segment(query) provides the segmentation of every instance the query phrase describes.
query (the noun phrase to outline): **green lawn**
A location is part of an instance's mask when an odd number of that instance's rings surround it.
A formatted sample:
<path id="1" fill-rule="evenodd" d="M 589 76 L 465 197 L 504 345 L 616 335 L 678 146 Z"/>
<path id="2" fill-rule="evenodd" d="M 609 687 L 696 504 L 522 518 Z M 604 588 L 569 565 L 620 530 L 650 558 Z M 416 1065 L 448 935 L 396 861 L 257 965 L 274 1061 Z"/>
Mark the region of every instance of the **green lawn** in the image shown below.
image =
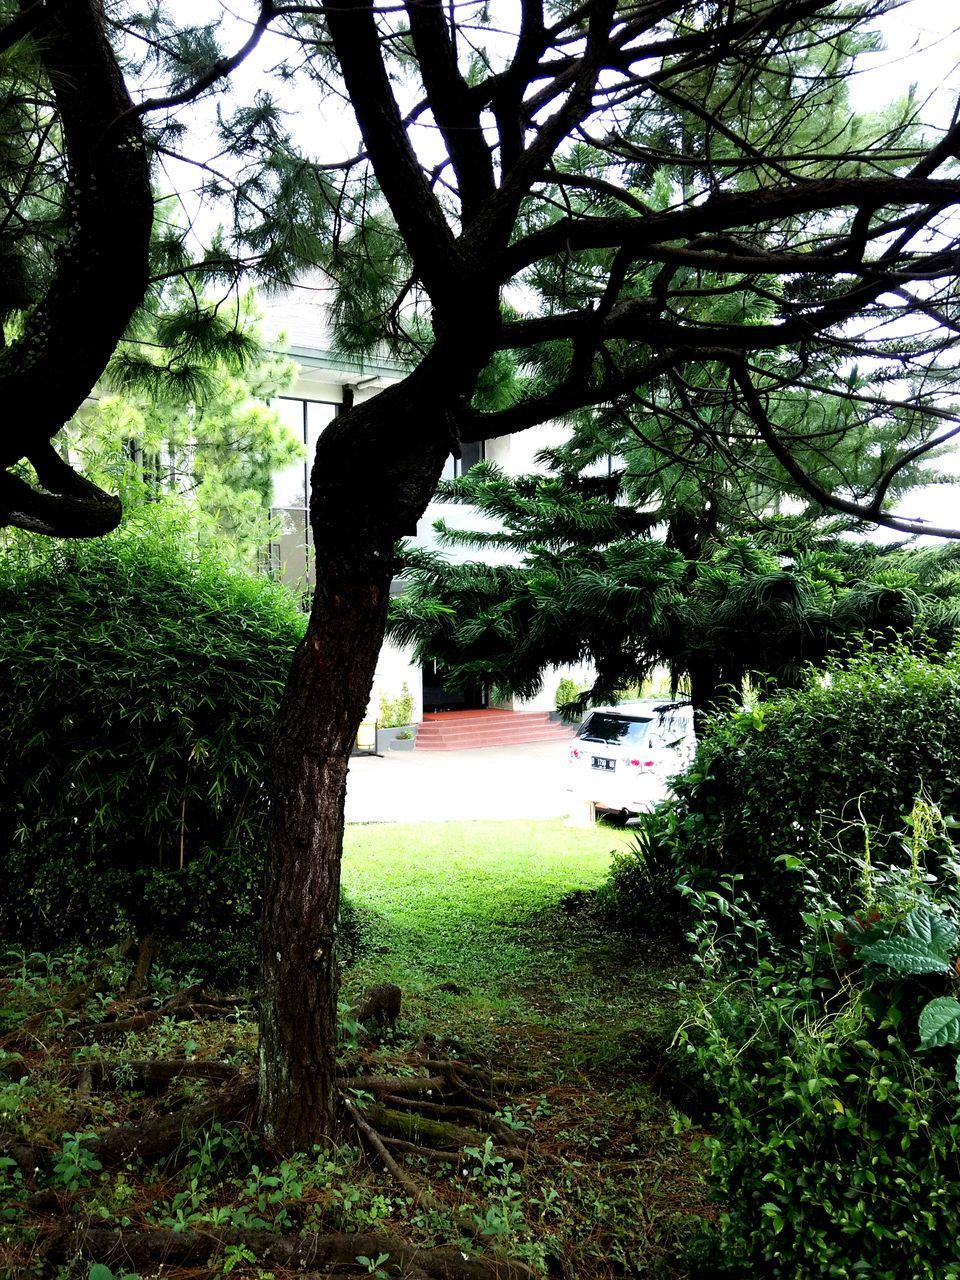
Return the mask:
<path id="1" fill-rule="evenodd" d="M 363 965 L 366 977 L 394 981 L 414 992 L 449 981 L 471 987 L 481 982 L 488 995 L 502 995 L 520 979 L 529 979 L 559 960 L 555 953 L 533 945 L 530 934 L 537 916 L 573 891 L 597 888 L 609 869 L 612 849 L 625 845 L 625 833 L 608 828 L 578 829 L 558 821 L 429 823 L 418 825 L 370 824 L 346 828 L 342 883 L 350 899 L 369 916 L 372 940 L 389 959 L 370 959 Z"/>
<path id="2" fill-rule="evenodd" d="M 630 833 L 609 828 L 573 829 L 558 821 L 353 825 L 346 832 L 342 883 L 365 922 L 367 949 L 344 979 L 348 1001 L 367 983 L 394 982 L 403 989 L 398 1050 L 383 1047 L 384 1063 L 424 1033 L 455 1046 L 453 1051 L 527 1081 L 513 1109 L 534 1122 L 535 1143 L 521 1186 L 524 1222 L 505 1243 L 516 1256 L 536 1257 L 538 1249 L 566 1261 L 567 1273 L 589 1280 L 624 1275 L 685 1278 L 684 1246 L 704 1216 L 703 1168 L 661 1087 L 666 1049 L 678 1020 L 674 980 L 684 976 L 682 963 L 669 948 L 603 928 L 589 912 L 564 909 L 566 895 L 599 886 L 609 869 L 611 850 L 629 846 Z"/>

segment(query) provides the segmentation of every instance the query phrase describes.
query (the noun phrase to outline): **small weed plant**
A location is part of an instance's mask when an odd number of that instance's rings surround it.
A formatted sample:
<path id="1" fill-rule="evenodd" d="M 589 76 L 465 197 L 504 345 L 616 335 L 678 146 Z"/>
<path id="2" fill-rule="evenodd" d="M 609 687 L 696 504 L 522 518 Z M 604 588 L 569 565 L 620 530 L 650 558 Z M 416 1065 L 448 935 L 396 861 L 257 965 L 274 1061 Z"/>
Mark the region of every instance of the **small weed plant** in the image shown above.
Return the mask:
<path id="1" fill-rule="evenodd" d="M 91 1265 L 87 1274 L 87 1280 L 140 1280 L 139 1274 L 126 1272 L 121 1274 L 113 1271 L 111 1267 L 101 1263 L 95 1263 Z"/>
<path id="2" fill-rule="evenodd" d="M 88 1145 L 89 1140 L 96 1137 L 96 1133 L 64 1133 L 61 1151 L 53 1163 L 53 1181 L 70 1192 L 92 1185 L 93 1175 L 100 1173 L 103 1168 L 102 1163 Z"/>

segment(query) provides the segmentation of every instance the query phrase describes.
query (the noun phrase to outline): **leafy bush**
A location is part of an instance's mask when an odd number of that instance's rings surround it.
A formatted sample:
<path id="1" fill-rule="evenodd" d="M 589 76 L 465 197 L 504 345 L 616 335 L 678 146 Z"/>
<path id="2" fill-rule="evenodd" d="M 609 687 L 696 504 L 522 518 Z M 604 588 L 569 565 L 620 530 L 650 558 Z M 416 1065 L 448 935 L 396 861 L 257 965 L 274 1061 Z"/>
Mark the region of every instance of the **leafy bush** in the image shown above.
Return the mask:
<path id="1" fill-rule="evenodd" d="M 597 909 L 602 915 L 620 926 L 636 929 L 650 935 L 664 934 L 680 938 L 689 920 L 689 910 L 678 886 L 683 870 L 679 862 L 675 836 L 676 816 L 670 805 L 660 805 L 651 812 L 638 815 L 634 826 L 632 843 L 627 849 L 613 851 L 610 872 L 596 894 Z"/>
<path id="2" fill-rule="evenodd" d="M 578 684 L 568 677 L 562 677 L 558 683 L 554 699 L 556 711 L 561 711 L 570 704 L 576 703 L 583 690 Z"/>
<path id="3" fill-rule="evenodd" d="M 413 698 L 408 685 L 405 681 L 398 697 L 393 699 L 384 693 L 380 693 L 378 723 L 381 728 L 390 728 L 406 726 L 412 722 L 413 712 Z"/>
<path id="4" fill-rule="evenodd" d="M 919 864 L 870 870 L 844 911 L 831 900 L 812 868 L 797 877 L 804 886 L 804 931 L 801 952 L 779 952 L 731 881 L 694 902 L 706 924 L 694 932 L 699 954 L 709 963 L 715 960 L 715 921 L 722 915 L 741 946 L 736 980 L 708 983 L 681 1036 L 719 1100 L 707 1145 L 716 1195 L 723 1206 L 714 1251 L 732 1275 L 849 1277 L 864 1274 L 879 1280 L 958 1280 L 960 1270 L 955 1233 L 956 1207 L 960 1200 L 960 1094 L 948 1027 L 960 1007 L 954 997 L 960 941 L 956 863 L 946 882 L 931 884 Z"/>
<path id="5" fill-rule="evenodd" d="M 699 888 L 714 886 L 725 876 L 738 875 L 777 937 L 797 936 L 801 899 L 796 878 L 783 874 L 785 856 L 816 862 L 832 891 L 842 894 L 851 888 L 852 855 L 883 857 L 895 843 L 903 814 L 909 813 L 914 795 L 924 789 L 952 812 L 960 803 L 960 660 L 937 662 L 902 652 L 861 657 L 823 677 L 813 673 L 801 689 L 779 694 L 752 710 L 717 719 L 703 738 L 692 770 L 673 784 L 678 798 L 676 821 L 663 837 L 673 843 L 672 855 Z M 937 869 L 938 851 L 935 842 L 926 853 L 932 870 Z M 873 832 L 873 848 L 863 849 L 864 829 Z"/>
<path id="6" fill-rule="evenodd" d="M 105 938 L 119 929 L 161 935 L 177 943 L 185 960 L 227 981 L 249 973 L 255 948 L 266 815 L 266 748 L 269 725 L 304 621 L 286 592 L 266 580 L 231 570 L 207 552 L 186 552 L 175 528 L 156 527 L 144 524 L 102 541 L 57 545 L 23 539 L 12 542 L 0 557 L 0 694 L 6 713 L 0 726 L 0 836 L 7 872 L 0 887 L 0 934 L 33 945 Z"/>

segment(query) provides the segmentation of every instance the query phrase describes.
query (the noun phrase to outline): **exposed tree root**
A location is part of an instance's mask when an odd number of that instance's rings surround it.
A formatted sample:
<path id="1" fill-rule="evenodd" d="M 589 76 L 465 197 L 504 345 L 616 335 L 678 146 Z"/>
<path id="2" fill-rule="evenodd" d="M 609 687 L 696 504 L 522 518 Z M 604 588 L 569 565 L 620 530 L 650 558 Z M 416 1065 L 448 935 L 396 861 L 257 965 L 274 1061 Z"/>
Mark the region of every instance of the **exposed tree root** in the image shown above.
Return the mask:
<path id="1" fill-rule="evenodd" d="M 456 1151 L 434 1149 L 425 1147 L 420 1144 L 408 1142 L 401 1139 L 383 1137 L 384 1144 L 392 1150 L 413 1156 L 425 1160 L 430 1163 L 443 1163 L 456 1167 L 459 1162 L 460 1153 Z"/>
<path id="2" fill-rule="evenodd" d="M 516 1146 L 515 1135 L 483 1107 L 426 1102 L 416 1096 L 457 1087 L 451 1071 L 445 1076 L 415 1078 L 412 1082 L 406 1077 L 356 1078 L 357 1085 L 381 1095 L 382 1100 L 359 1106 L 345 1097 L 345 1105 L 367 1144 L 382 1161 L 404 1189 L 423 1202 L 425 1193 L 399 1167 L 387 1149 L 391 1139 L 407 1144 L 400 1149 L 432 1159 L 442 1158 L 457 1164 L 465 1147 L 483 1146 L 486 1133 L 494 1133 L 501 1157 L 521 1165 L 526 1154 Z M 79 1070 L 78 1101 L 119 1070 L 125 1082 L 143 1090 L 159 1090 L 182 1078 L 205 1079 L 224 1083 L 224 1088 L 213 1098 L 137 1124 L 117 1126 L 89 1141 L 87 1145 L 105 1167 L 114 1167 L 135 1158 L 150 1163 L 169 1157 L 209 1124 L 237 1119 L 250 1111 L 256 1100 L 256 1080 L 237 1081 L 238 1071 L 228 1063 L 165 1060 L 118 1063 L 102 1060 L 83 1064 Z M 18 1163 L 33 1170 L 36 1153 L 24 1145 Z M 461 1082 L 460 1091 L 476 1099 Z M 412 1096 L 404 1097 L 403 1090 L 408 1088 Z M 396 1105 L 385 1105 L 387 1098 Z"/>
<path id="3" fill-rule="evenodd" d="M 78 1130 L 83 1128 L 89 1116 L 89 1102 L 92 1089 L 92 1073 L 88 1064 L 79 1069 L 74 1110 L 73 1127 Z"/>
<path id="4" fill-rule="evenodd" d="M 450 1075 L 451 1081 L 457 1085 L 462 1096 L 475 1108 L 493 1115 L 498 1109 L 497 1105 L 487 1096 L 479 1096 L 470 1086 L 463 1082 L 460 1076 L 455 1072 Z"/>
<path id="5" fill-rule="evenodd" d="M 89 1144 L 89 1148 L 106 1167 L 117 1166 L 135 1157 L 149 1162 L 168 1156 L 181 1146 L 185 1146 L 193 1135 L 216 1121 L 236 1120 L 251 1111 L 256 1099 L 257 1084 L 255 1080 L 246 1080 L 230 1088 L 225 1088 L 213 1100 L 186 1107 L 176 1112 L 134 1125 L 120 1126 L 107 1130 Z"/>
<path id="6" fill-rule="evenodd" d="M 413 1109 L 430 1118 L 443 1119 L 462 1123 L 484 1131 L 488 1131 L 512 1146 L 516 1140 L 517 1135 L 493 1114 L 488 1111 L 469 1106 L 431 1103 L 421 1100 L 413 1100 L 401 1096 L 384 1093 L 379 1100 L 393 1109 Z"/>
<path id="7" fill-rule="evenodd" d="M 389 1256 L 382 1266 L 388 1275 L 414 1280 L 418 1274 L 432 1280 L 529 1280 L 536 1274 L 523 1264 L 512 1261 L 496 1261 L 473 1257 L 456 1248 L 421 1249 L 386 1235 L 333 1233 L 327 1235 L 281 1236 L 265 1231 L 206 1230 L 190 1231 L 109 1229 L 94 1225 L 82 1225 L 70 1230 L 60 1230 L 46 1239 L 42 1250 L 47 1263 L 57 1264 L 83 1256 L 118 1268 L 201 1267 L 228 1245 L 240 1245 L 250 1249 L 259 1263 L 296 1269 L 339 1268 L 346 1274 L 365 1274 L 367 1269 L 356 1262 L 357 1256 Z"/>
<path id="8" fill-rule="evenodd" d="M 349 1098 L 343 1097 L 344 1104 L 362 1137 L 373 1152 L 383 1163 L 400 1187 L 413 1197 L 415 1203 L 420 1203 L 429 1208 L 437 1208 L 437 1202 L 431 1193 L 425 1188 L 419 1187 L 413 1178 L 404 1172 L 387 1149 L 381 1137 L 366 1120 Z"/>
<path id="9" fill-rule="evenodd" d="M 217 997 L 204 992 L 198 987 L 192 987 L 179 992 L 157 1008 L 143 1010 L 130 1016 L 82 1024 L 73 1029 L 79 1038 L 96 1040 L 130 1032 L 142 1031 L 166 1017 L 171 1017 L 182 1020 L 200 1018 L 212 1020 L 237 1016 L 241 1002 L 235 997 Z"/>
<path id="10" fill-rule="evenodd" d="M 496 1116 L 497 1105 L 490 1096 L 498 1085 L 515 1083 L 513 1077 L 499 1076 L 456 1060 L 432 1057 L 416 1061 L 431 1073 L 426 1076 L 350 1076 L 339 1080 L 340 1087 L 374 1095 L 375 1101 L 354 1102 L 346 1099 L 346 1106 L 365 1139 L 401 1185 L 409 1192 L 408 1177 L 401 1168 L 394 1170 L 386 1157 L 391 1152 L 416 1157 L 431 1163 L 445 1163 L 458 1167 L 463 1161 L 464 1148 L 483 1147 L 488 1134 L 497 1141 L 497 1154 L 516 1165 L 524 1164 L 527 1153 L 518 1146 L 517 1135 Z"/>
<path id="11" fill-rule="evenodd" d="M 354 1075 L 338 1078 L 337 1083 L 340 1088 L 361 1090 L 375 1094 L 389 1093 L 416 1096 L 426 1096 L 452 1091 L 449 1081 L 442 1076 L 373 1076 Z"/>
<path id="12" fill-rule="evenodd" d="M 386 1235 L 323 1234 L 300 1237 L 225 1228 L 174 1231 L 106 1228 L 99 1219 L 78 1225 L 85 1193 L 37 1188 L 36 1169 L 50 1170 L 53 1148 L 0 1134 L 0 1152 L 15 1159 L 24 1183 L 18 1210 L 32 1220 L 49 1275 L 62 1262 L 86 1257 L 112 1266 L 116 1274 L 129 1270 L 153 1275 L 160 1269 L 191 1269 L 207 1275 L 226 1245 L 241 1245 L 255 1255 L 258 1265 L 293 1271 L 304 1280 L 344 1280 L 369 1272 L 356 1258 L 389 1255 L 381 1267 L 389 1276 L 415 1280 L 522 1280 L 535 1274 L 521 1263 L 490 1261 L 451 1247 L 425 1249 Z M 414 1203 L 434 1211 L 444 1206 L 404 1157 L 461 1168 L 465 1148 L 482 1146 L 492 1134 L 498 1155 L 519 1165 L 525 1158 L 514 1133 L 497 1118 L 495 1092 L 515 1081 L 439 1055 L 432 1045 L 428 1057 L 406 1054 L 404 1066 L 425 1072 L 416 1076 L 354 1074 L 338 1078 L 344 1110 L 370 1155 Z M 88 1125 L 94 1092 L 119 1088 L 157 1094 L 182 1079 L 209 1081 L 213 1088 L 205 1100 L 134 1123 L 125 1123 L 81 1140 L 106 1170 L 134 1162 L 168 1166 L 185 1159 L 195 1135 L 217 1122 L 250 1122 L 258 1084 L 228 1062 L 177 1058 L 128 1060 L 110 1056 L 63 1067 L 63 1079 L 76 1087 L 70 1123 L 77 1132 Z M 235 1017 L 242 1003 L 238 997 L 215 997 L 194 985 L 156 1006 L 151 996 L 116 1000 L 102 1020 L 72 1027 L 58 1039 L 62 1048 L 77 1040 L 100 1040 L 146 1029 L 163 1019 Z M 80 1008 L 92 990 L 86 986 L 69 993 L 57 1008 Z M 42 1035 L 51 1011 L 46 1010 L 30 1023 Z M 363 1102 L 345 1092 L 353 1088 L 374 1097 Z"/>
<path id="13" fill-rule="evenodd" d="M 427 1058 L 423 1060 L 422 1065 L 425 1069 L 433 1074 L 458 1077 L 463 1081 L 470 1081 L 470 1088 L 478 1088 L 485 1093 L 490 1093 L 496 1090 L 507 1091 L 523 1087 L 526 1082 L 516 1076 L 502 1073 L 493 1073 L 477 1067 L 469 1065 L 457 1059 L 444 1059 L 440 1060 Z"/>
<path id="14" fill-rule="evenodd" d="M 85 1073 L 89 1078 L 89 1087 L 99 1087 L 106 1081 L 116 1080 L 128 1088 L 143 1092 L 159 1092 L 181 1079 L 201 1079 L 217 1082 L 235 1081 L 239 1073 L 238 1068 L 229 1063 L 211 1060 L 191 1061 L 176 1059 L 114 1061 L 108 1060 L 88 1061 L 75 1072 L 80 1081 Z"/>
<path id="15" fill-rule="evenodd" d="M 449 1121 L 430 1118 L 416 1111 L 400 1111 L 389 1108 L 379 1103 L 368 1103 L 364 1108 L 364 1116 L 382 1135 L 400 1139 L 415 1145 L 457 1154 L 467 1147 L 482 1147 L 485 1141 L 484 1134 L 477 1129 L 467 1128 Z M 498 1151 L 503 1158 L 518 1164 L 524 1163 L 525 1154 L 513 1145 L 513 1135 L 509 1134 L 511 1146 Z"/>
<path id="16" fill-rule="evenodd" d="M 13 1159 L 19 1170 L 25 1186 L 29 1189 L 34 1189 L 36 1185 L 35 1175 L 37 1170 L 45 1167 L 48 1161 L 49 1153 L 47 1149 L 14 1135 L 0 1133 L 0 1153 Z"/>
<path id="17" fill-rule="evenodd" d="M 30 1015 L 17 1027 L 5 1034 L 0 1040 L 0 1048 L 11 1049 L 22 1046 L 37 1038 L 38 1034 L 45 1026 L 51 1015 L 59 1013 L 67 1014 L 72 1013 L 86 1002 L 91 996 L 104 987 L 105 983 L 99 984 L 82 984 L 68 991 L 58 1003 Z"/>
<path id="18" fill-rule="evenodd" d="M 45 1188 L 31 1194 L 23 1201 L 19 1203 L 18 1208 L 22 1211 L 35 1216 L 50 1215 L 65 1215 L 71 1211 L 71 1207 L 78 1197 L 77 1192 L 51 1188 Z"/>
<path id="19" fill-rule="evenodd" d="M 467 1146 L 483 1145 L 484 1137 L 479 1131 L 445 1121 L 431 1119 L 417 1112 L 402 1112 L 393 1110 L 380 1103 L 365 1103 L 364 1115 L 379 1131 L 389 1136 L 456 1152 Z"/>

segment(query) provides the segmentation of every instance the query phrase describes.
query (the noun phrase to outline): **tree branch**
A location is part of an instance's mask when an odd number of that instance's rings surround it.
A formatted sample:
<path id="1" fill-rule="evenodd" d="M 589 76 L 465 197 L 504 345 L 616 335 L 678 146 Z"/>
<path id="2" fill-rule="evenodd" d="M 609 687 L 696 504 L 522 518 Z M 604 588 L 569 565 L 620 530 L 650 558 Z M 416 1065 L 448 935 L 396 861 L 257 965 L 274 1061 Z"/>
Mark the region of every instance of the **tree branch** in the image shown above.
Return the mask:
<path id="1" fill-rule="evenodd" d="M 174 94 L 145 100 L 131 107 L 117 118 L 112 127 L 122 127 L 130 118 L 141 117 L 153 111 L 167 109 L 186 104 L 195 100 L 216 83 L 236 70 L 256 47 L 275 15 L 272 0 L 261 0 L 259 13 L 249 37 L 234 55 L 218 60 L 188 88 Z"/>
<path id="2" fill-rule="evenodd" d="M 613 372 L 602 384 L 586 378 L 564 382 L 543 395 L 526 399 L 504 410 L 485 412 L 469 409 L 464 412 L 460 425 L 460 438 L 464 441 L 477 441 L 515 433 L 584 407 L 613 400 L 618 396 L 668 371 L 681 356 L 678 351 L 667 351 L 656 358 Z"/>
<path id="3" fill-rule="evenodd" d="M 426 180 L 411 145 L 384 65 L 374 10 L 368 0 L 323 0 L 322 8 L 367 151 L 381 187 L 422 281 L 435 303 L 447 299 L 453 308 L 462 296 L 462 260 L 445 217 Z"/>
<path id="4" fill-rule="evenodd" d="M 512 244 L 500 257 L 499 277 L 504 284 L 528 266 L 558 253 L 624 247 L 638 253 L 665 242 L 741 227 L 755 227 L 783 218 L 869 204 L 875 207 L 914 205 L 928 205 L 939 210 L 960 202 L 960 180 L 919 177 L 888 177 L 882 178 L 818 180 L 786 187 L 714 194 L 699 204 L 636 218 L 620 217 L 565 218 Z"/>
<path id="5" fill-rule="evenodd" d="M 69 482 L 63 461 L 53 462 L 48 442 L 76 411 L 101 374 L 145 292 L 148 275 L 148 252 L 154 207 L 149 162 L 139 121 L 131 117 L 121 130 L 109 126 L 132 105 L 117 62 L 106 37 L 100 0 L 76 0 L 47 6 L 43 23 L 36 29 L 38 54 L 52 86 L 62 135 L 67 174 L 63 214 L 68 233 L 58 251 L 53 276 L 42 299 L 27 316 L 21 337 L 0 352 L 0 400 L 7 423 L 0 437 L 0 468 L 6 469 L 22 458 L 35 458 L 53 492 L 41 494 L 16 475 L 5 474 L 0 489 L 0 522 L 70 536 L 90 536 L 113 527 L 119 518 L 119 503 L 78 477 Z"/>
<path id="6" fill-rule="evenodd" d="M 483 134 L 478 107 L 458 69 L 455 50 L 443 13 L 441 0 L 405 0 L 411 33 L 429 105 L 443 138 L 456 176 L 463 222 L 468 224 L 486 199 L 493 195 L 495 188 L 492 158 Z"/>
<path id="7" fill-rule="evenodd" d="M 760 396 L 743 361 L 734 353 L 730 353 L 728 361 L 732 381 L 741 391 L 746 408 L 764 442 L 787 473 L 799 488 L 827 510 L 834 510 L 853 516 L 859 520 L 911 534 L 923 534 L 946 538 L 960 539 L 960 529 L 933 525 L 921 518 L 907 518 L 890 515 L 879 509 L 889 481 L 871 503 L 866 506 L 832 493 L 825 489 L 800 465 L 780 439 L 767 414 Z M 914 450 L 914 460 L 936 447 L 936 443 L 929 443 Z M 952 436 L 960 432 L 959 428 L 945 435 Z"/>

